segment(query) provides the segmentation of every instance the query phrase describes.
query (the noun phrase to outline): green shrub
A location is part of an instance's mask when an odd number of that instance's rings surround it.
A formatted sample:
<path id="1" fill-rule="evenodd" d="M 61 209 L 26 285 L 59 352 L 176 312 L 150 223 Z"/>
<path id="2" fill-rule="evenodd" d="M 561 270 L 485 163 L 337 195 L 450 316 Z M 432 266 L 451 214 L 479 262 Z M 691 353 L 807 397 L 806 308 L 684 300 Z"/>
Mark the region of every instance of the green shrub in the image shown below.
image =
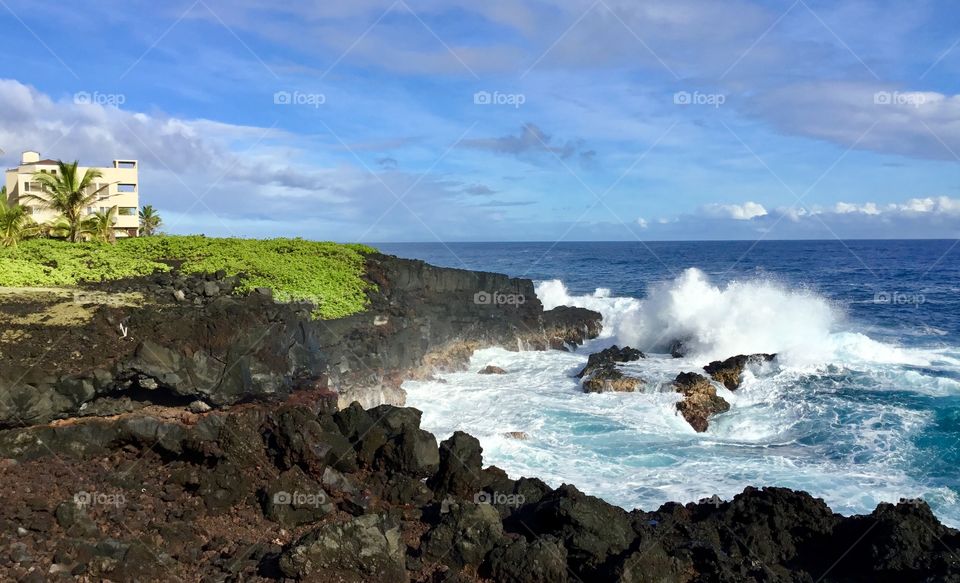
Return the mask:
<path id="1" fill-rule="evenodd" d="M 363 310 L 366 304 L 366 293 L 371 285 L 362 279 L 365 270 L 364 256 L 375 250 L 364 245 L 308 241 L 301 239 L 280 239 L 262 240 L 227 238 L 222 239 L 199 236 L 159 236 L 119 240 L 115 245 L 96 243 L 74 243 L 44 239 L 26 241 L 16 249 L 0 249 L 0 286 L 71 286 L 83 282 L 96 282 L 150 274 L 171 269 L 169 263 L 178 262 L 184 273 L 212 273 L 222 270 L 231 275 L 242 274 L 237 291 L 243 293 L 258 287 L 270 287 L 279 301 L 306 300 L 316 303 L 315 317 L 328 319 L 346 316 Z"/>

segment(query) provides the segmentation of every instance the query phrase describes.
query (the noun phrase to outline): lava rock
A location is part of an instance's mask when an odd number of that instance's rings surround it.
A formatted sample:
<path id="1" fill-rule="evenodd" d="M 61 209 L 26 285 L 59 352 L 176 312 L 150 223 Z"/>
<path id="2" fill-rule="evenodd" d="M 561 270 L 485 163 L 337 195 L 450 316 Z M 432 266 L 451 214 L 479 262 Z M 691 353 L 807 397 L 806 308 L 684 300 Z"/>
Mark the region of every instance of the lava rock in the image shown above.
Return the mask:
<path id="1" fill-rule="evenodd" d="M 716 388 L 712 386 L 708 379 L 696 373 L 680 373 L 673 382 L 674 389 L 684 397 L 677 405 L 677 409 L 687 422 L 698 432 L 704 432 L 708 429 L 710 416 L 728 411 L 730 406 L 726 400 L 717 395 Z"/>
<path id="2" fill-rule="evenodd" d="M 343 524 L 328 524 L 310 532 L 293 543 L 280 557 L 279 567 L 283 575 L 297 579 L 335 581 L 346 583 L 365 583 L 369 582 L 400 583 L 408 581 L 405 560 L 405 547 L 402 542 L 399 524 L 385 515 L 366 515 L 351 519 Z"/>
<path id="3" fill-rule="evenodd" d="M 477 439 L 461 431 L 456 431 L 451 437 L 441 443 L 439 448 L 440 462 L 438 471 L 427 484 L 441 497 L 450 494 L 470 499 L 482 488 L 482 447 Z"/>
<path id="4" fill-rule="evenodd" d="M 568 581 L 567 554 L 564 546 L 552 537 L 538 537 L 529 543 L 523 536 L 504 545 L 494 548 L 489 554 L 482 571 L 484 575 L 499 583 L 563 583 Z"/>
<path id="5" fill-rule="evenodd" d="M 424 545 L 424 555 L 429 559 L 436 560 L 458 569 L 468 565 L 476 567 L 480 565 L 489 551 L 497 545 L 503 534 L 503 526 L 500 517 L 495 508 L 488 504 L 477 504 L 470 502 L 461 502 L 448 505 L 446 514 L 442 516 L 440 523 L 428 533 Z"/>
<path id="6" fill-rule="evenodd" d="M 628 347 L 619 348 L 618 346 L 614 345 L 599 352 L 590 354 L 586 366 L 578 373 L 577 378 L 583 378 L 592 373 L 595 369 L 609 364 L 636 361 L 646 357 L 644 353 L 639 350 Z"/>
<path id="7" fill-rule="evenodd" d="M 500 367 L 493 365 L 488 365 L 480 370 L 477 374 L 486 375 L 494 375 L 492 374 L 500 375 L 507 374 L 506 370 Z"/>
<path id="8" fill-rule="evenodd" d="M 749 355 L 738 355 L 722 361 L 714 361 L 703 367 L 704 371 L 708 373 L 712 379 L 721 383 L 729 390 L 734 390 L 740 387 L 742 374 L 745 368 L 750 365 L 757 365 L 766 362 L 772 361 L 777 355 L 771 354 L 760 353 Z"/>

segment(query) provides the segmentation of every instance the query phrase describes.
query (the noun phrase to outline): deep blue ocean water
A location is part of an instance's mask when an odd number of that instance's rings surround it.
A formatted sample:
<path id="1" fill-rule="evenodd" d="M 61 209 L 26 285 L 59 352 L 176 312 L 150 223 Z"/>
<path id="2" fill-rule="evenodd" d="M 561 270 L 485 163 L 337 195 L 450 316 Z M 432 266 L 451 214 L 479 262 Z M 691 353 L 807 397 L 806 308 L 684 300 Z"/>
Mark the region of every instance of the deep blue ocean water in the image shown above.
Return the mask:
<path id="1" fill-rule="evenodd" d="M 728 498 L 747 485 L 778 485 L 806 489 L 843 513 L 868 512 L 880 501 L 922 497 L 946 523 L 960 527 L 960 264 L 960 246 L 954 241 L 772 241 L 768 242 L 670 242 L 377 244 L 381 251 L 444 266 L 497 272 L 534 279 L 545 305 L 574 304 L 601 310 L 605 320 L 605 336 L 573 354 L 515 353 L 494 349 L 478 353 L 472 365 L 496 361 L 512 372 L 499 379 L 482 378 L 471 372 L 448 375 L 449 385 L 407 383 L 410 404 L 424 410 L 424 424 L 441 439 L 457 428 L 479 435 L 487 460 L 515 475 L 536 475 L 556 485 L 565 481 L 626 507 L 654 507 L 668 500 L 689 501 L 717 493 Z M 695 370 L 710 360 L 750 351 L 779 352 L 778 363 L 773 368 L 752 371 L 737 393 L 724 392 L 732 411 L 715 419 L 708 433 L 696 434 L 674 414 L 675 396 L 663 388 L 679 370 Z M 583 395 L 572 376 L 590 351 L 614 343 L 634 345 L 652 355 L 635 368 L 650 384 L 642 394 Z M 663 354 L 667 341 L 684 335 L 696 353 L 678 361 Z M 502 437 L 505 431 L 526 431 L 532 439 L 520 442 Z"/>

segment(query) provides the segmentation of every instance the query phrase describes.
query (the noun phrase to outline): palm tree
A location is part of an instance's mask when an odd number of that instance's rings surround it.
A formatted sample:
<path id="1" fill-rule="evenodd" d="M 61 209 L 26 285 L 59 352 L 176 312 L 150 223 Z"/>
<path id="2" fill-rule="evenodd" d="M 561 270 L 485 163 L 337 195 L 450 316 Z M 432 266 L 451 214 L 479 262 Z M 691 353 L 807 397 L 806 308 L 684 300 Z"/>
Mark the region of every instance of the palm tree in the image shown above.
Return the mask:
<path id="1" fill-rule="evenodd" d="M 144 236 L 153 236 L 162 223 L 162 219 L 161 218 L 152 205 L 144 205 L 139 212 L 139 220 L 141 228 L 141 234 Z"/>
<path id="2" fill-rule="evenodd" d="M 25 207 L 18 204 L 10 204 L 7 199 L 5 186 L 0 192 L 0 245 L 15 248 L 20 240 L 39 233 L 39 227 L 27 213 Z"/>
<path id="3" fill-rule="evenodd" d="M 97 212 L 92 216 L 83 221 L 83 228 L 89 231 L 94 239 L 104 242 L 112 243 L 116 240 L 114 228 L 119 207 L 115 205 L 108 209 Z"/>
<path id="4" fill-rule="evenodd" d="M 82 240 L 85 210 L 95 202 L 102 191 L 108 188 L 109 184 L 103 186 L 96 190 L 92 190 L 93 181 L 102 177 L 101 171 L 94 169 L 87 169 L 82 178 L 77 177 L 78 160 L 71 164 L 58 161 L 59 171 L 54 174 L 35 172 L 32 178 L 42 186 L 44 196 L 30 195 L 23 195 L 22 198 L 35 201 L 44 206 L 60 213 L 66 220 L 69 225 L 68 238 L 72 243 Z"/>

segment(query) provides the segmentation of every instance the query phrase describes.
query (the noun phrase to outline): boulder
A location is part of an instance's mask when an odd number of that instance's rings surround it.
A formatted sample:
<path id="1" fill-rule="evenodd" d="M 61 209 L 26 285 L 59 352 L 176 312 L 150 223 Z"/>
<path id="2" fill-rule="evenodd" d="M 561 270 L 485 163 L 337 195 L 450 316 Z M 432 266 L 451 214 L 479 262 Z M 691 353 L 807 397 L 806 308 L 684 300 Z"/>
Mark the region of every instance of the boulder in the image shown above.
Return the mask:
<path id="1" fill-rule="evenodd" d="M 507 374 L 506 370 L 500 367 L 493 365 L 488 365 L 480 370 L 477 374 L 486 375 L 490 375 L 494 374 L 499 375 Z"/>
<path id="2" fill-rule="evenodd" d="M 722 361 L 714 361 L 703 367 L 704 371 L 708 373 L 712 379 L 723 384 L 727 389 L 732 390 L 739 388 L 742 374 L 745 368 L 750 365 L 758 365 L 762 363 L 771 361 L 777 356 L 774 354 L 759 353 L 750 355 L 738 355 Z"/>
<path id="3" fill-rule="evenodd" d="M 482 447 L 477 439 L 461 431 L 457 431 L 449 438 L 441 443 L 439 449 L 440 460 L 439 470 L 427 484 L 441 497 L 449 494 L 470 499 L 482 488 Z"/>
<path id="4" fill-rule="evenodd" d="M 707 378 L 695 373 L 680 373 L 673 382 L 674 389 L 684 397 L 677 405 L 677 410 L 697 432 L 705 432 L 709 425 L 709 418 L 713 415 L 728 411 L 730 407 L 729 403 L 717 394 L 716 390 Z"/>
<path id="5" fill-rule="evenodd" d="M 618 346 L 614 345 L 599 352 L 590 354 L 586 366 L 578 373 L 577 378 L 583 378 L 590 374 L 599 367 L 615 363 L 636 361 L 646 357 L 644 353 L 636 349 L 628 347 L 619 348 Z"/>
<path id="6" fill-rule="evenodd" d="M 594 368 L 587 378 L 583 379 L 582 386 L 584 393 L 619 392 L 633 392 L 642 387 L 645 383 L 641 378 L 625 374 L 614 363 L 605 363 Z"/>
<path id="7" fill-rule="evenodd" d="M 318 521 L 334 510 L 334 505 L 322 487 L 296 467 L 286 471 L 267 485 L 260 493 L 261 503 L 264 514 L 267 518 L 286 527 L 293 527 Z"/>
<path id="8" fill-rule="evenodd" d="M 488 552 L 498 544 L 503 534 L 503 527 L 500 516 L 494 507 L 488 504 L 477 504 L 469 502 L 460 502 L 447 505 L 447 513 L 443 514 L 439 524 L 427 534 L 424 545 L 424 555 L 427 559 L 441 562 L 457 569 L 461 569 L 468 565 L 477 567 L 482 563 Z"/>
<path id="9" fill-rule="evenodd" d="M 598 498 L 583 494 L 574 486 L 566 484 L 547 494 L 538 502 L 529 504 L 521 509 L 518 518 L 521 525 L 539 535 L 552 535 L 558 537 L 566 548 L 571 569 L 583 580 L 598 580 L 596 576 L 610 558 L 626 551 L 636 537 L 627 512 Z"/>
<path id="10" fill-rule="evenodd" d="M 524 536 L 492 549 L 484 564 L 482 573 L 497 583 L 563 583 L 568 581 L 567 556 L 565 547 L 553 537 L 538 537 L 529 543 Z"/>
<path id="11" fill-rule="evenodd" d="M 385 515 L 372 514 L 353 518 L 344 523 L 323 525 L 300 538 L 284 551 L 279 560 L 279 568 L 283 575 L 297 579 L 312 581 L 336 581 L 344 583 L 402 583 L 408 581 L 405 560 L 405 547 L 401 540 L 401 532 L 399 523 Z"/>

